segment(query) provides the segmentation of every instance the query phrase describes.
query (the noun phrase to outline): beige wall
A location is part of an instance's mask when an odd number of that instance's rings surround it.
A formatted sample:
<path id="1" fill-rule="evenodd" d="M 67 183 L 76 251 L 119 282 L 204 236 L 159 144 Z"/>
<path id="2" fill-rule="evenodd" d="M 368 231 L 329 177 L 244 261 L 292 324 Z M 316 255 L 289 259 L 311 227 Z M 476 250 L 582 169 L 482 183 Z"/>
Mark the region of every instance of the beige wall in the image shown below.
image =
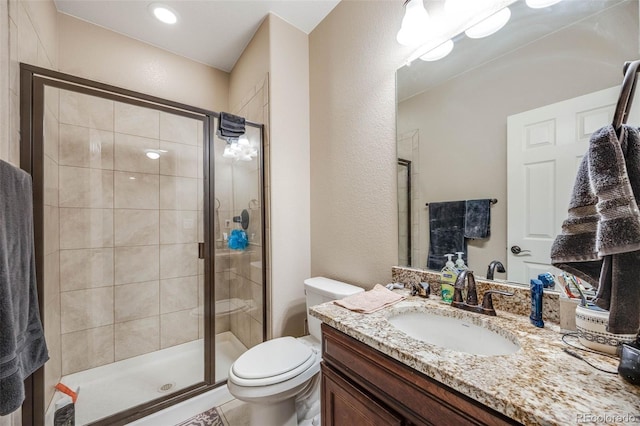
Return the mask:
<path id="1" fill-rule="evenodd" d="M 3 1 L 0 5 L 0 72 L 0 158 L 18 166 L 20 155 L 19 114 L 19 63 L 23 62 L 56 70 L 58 62 L 57 37 L 57 14 L 53 1 L 18 1 Z M 21 425 L 21 415 L 19 410 L 11 415 L 0 417 L 0 426 Z M 50 342 L 47 337 L 52 363 L 59 363 L 59 338 Z M 59 304 L 59 297 L 55 294 L 41 295 L 45 304 Z M 51 381 L 56 377 L 50 377 Z M 47 318 L 42 318 L 46 322 Z"/>
<path id="2" fill-rule="evenodd" d="M 228 74 L 224 72 L 179 56 L 150 45 L 63 14 L 59 14 L 59 29 L 60 71 L 171 100 L 215 111 L 226 110 L 228 103 Z"/>
<path id="3" fill-rule="evenodd" d="M 395 71 L 410 52 L 397 44 L 395 36 L 402 19 L 403 9 L 399 1 L 361 1 L 343 0 L 310 35 L 311 151 L 311 275 L 322 275 L 371 288 L 376 282 L 388 282 L 391 277 L 391 266 L 397 263 L 396 150 L 395 109 Z"/>
<path id="4" fill-rule="evenodd" d="M 275 15 L 270 15 L 270 193 L 272 209 L 270 218 L 272 249 L 271 264 L 272 270 L 271 277 L 273 285 L 271 289 L 272 327 L 273 337 L 284 335 L 301 335 L 306 314 L 303 281 L 310 276 L 310 143 L 309 124 L 310 120 L 309 69 L 309 43 L 308 36 Z"/>
<path id="5" fill-rule="evenodd" d="M 491 236 L 488 240 L 469 241 L 469 268 L 484 276 L 488 264 L 495 259 L 507 262 L 507 159 L 506 118 L 510 115 L 620 84 L 624 60 L 638 59 L 638 2 L 627 2 L 594 17 L 567 28 L 454 78 L 431 90 L 402 102 L 398 110 L 398 134 L 418 129 L 421 142 L 420 159 L 419 203 L 420 223 L 428 223 L 428 209 L 422 209 L 424 202 L 482 198 L 498 198 L 498 203 L 492 207 Z M 424 227 L 419 244 L 428 248 L 428 227 Z M 426 251 L 419 262 L 416 266 L 426 267 Z M 607 32 L 593 31 L 596 27 L 608 28 Z"/>

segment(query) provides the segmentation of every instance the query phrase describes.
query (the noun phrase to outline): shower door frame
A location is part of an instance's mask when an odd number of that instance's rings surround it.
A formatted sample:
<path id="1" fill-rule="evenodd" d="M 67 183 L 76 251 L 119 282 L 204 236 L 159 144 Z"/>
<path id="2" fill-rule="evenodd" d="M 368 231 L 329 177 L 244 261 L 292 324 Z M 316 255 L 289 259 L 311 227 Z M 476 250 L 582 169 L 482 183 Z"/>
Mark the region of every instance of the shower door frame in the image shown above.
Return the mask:
<path id="1" fill-rule="evenodd" d="M 219 117 L 219 113 L 138 92 L 27 64 L 20 63 L 20 121 L 21 139 L 20 167 L 31 175 L 33 180 L 34 232 L 37 282 L 41 319 L 45 328 L 44 313 L 44 252 L 40 249 L 44 246 L 44 87 L 48 86 L 127 103 L 203 121 L 203 183 L 204 267 L 205 271 L 204 288 L 204 355 L 204 380 L 179 391 L 130 408 L 94 422 L 90 425 L 123 425 L 226 384 L 226 380 L 215 383 L 215 248 L 214 225 L 215 175 L 212 149 L 215 134 L 214 119 Z M 22 409 L 22 426 L 44 425 L 46 409 L 44 371 L 44 366 L 25 380 L 25 399 Z M 265 184 L 264 125 L 247 121 L 246 126 L 258 128 L 260 132 L 260 186 L 259 191 L 263 206 L 265 198 Z M 263 341 L 267 334 L 267 267 L 262 267 L 263 296 Z M 267 263 L 266 208 L 261 208 L 262 227 L 262 260 Z"/>

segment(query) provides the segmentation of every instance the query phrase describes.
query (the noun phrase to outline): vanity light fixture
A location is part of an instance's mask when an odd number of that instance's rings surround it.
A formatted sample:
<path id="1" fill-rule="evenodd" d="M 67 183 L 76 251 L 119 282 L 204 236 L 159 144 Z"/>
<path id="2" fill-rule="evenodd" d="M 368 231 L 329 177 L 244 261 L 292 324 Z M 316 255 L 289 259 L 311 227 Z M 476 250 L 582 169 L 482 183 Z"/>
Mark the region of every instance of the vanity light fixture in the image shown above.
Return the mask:
<path id="1" fill-rule="evenodd" d="M 165 5 L 158 3 L 153 3 L 149 5 L 149 9 L 155 18 L 164 23 L 169 24 L 175 24 L 177 21 L 177 15 L 172 9 Z"/>
<path id="2" fill-rule="evenodd" d="M 402 21 L 401 27 L 397 34 L 397 42 L 405 46 L 417 45 L 426 41 L 427 37 L 427 32 L 429 21 L 429 16 L 424 6 L 423 0 L 406 0 L 404 4 L 405 10 L 405 14 Z"/>
<path id="3" fill-rule="evenodd" d="M 449 40 L 434 48 L 430 50 L 418 58 L 424 61 L 436 61 L 441 59 L 445 57 L 453 50 L 454 44 L 453 40 L 449 39 Z"/>
<path id="4" fill-rule="evenodd" d="M 511 16 L 510 8 L 506 7 L 466 30 L 465 33 L 469 38 L 477 39 L 489 36 L 503 28 L 509 20 Z"/>
<path id="5" fill-rule="evenodd" d="M 562 0 L 526 0 L 526 3 L 528 7 L 536 9 L 548 7 L 560 2 Z"/>

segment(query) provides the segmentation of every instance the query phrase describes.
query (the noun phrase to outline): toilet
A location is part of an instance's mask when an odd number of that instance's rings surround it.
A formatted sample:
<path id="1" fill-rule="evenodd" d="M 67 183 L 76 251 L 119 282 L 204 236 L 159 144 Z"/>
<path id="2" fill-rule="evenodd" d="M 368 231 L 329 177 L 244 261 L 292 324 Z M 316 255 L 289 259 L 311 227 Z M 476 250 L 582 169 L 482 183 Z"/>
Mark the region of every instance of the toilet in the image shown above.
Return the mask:
<path id="1" fill-rule="evenodd" d="M 251 425 L 272 426 L 319 425 L 320 405 L 319 396 L 321 349 L 321 321 L 309 315 L 309 307 L 364 291 L 362 288 L 323 277 L 315 277 L 304 280 L 308 326 L 310 335 L 298 338 L 284 337 L 269 340 L 253 347 L 240 356 L 231 366 L 227 383 L 229 391 L 234 397 L 249 404 Z"/>

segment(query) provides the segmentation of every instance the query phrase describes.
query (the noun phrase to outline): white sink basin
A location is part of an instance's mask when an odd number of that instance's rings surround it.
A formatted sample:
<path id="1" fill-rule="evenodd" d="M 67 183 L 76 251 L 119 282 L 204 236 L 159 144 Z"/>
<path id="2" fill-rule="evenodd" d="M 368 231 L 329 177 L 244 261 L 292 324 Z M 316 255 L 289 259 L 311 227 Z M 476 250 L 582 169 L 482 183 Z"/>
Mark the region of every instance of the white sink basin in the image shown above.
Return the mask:
<path id="1" fill-rule="evenodd" d="M 474 324 L 468 320 L 423 312 L 408 312 L 387 318 L 388 322 L 399 330 L 413 338 L 444 348 L 469 354 L 490 356 L 495 355 L 506 355 L 514 353 L 520 349 L 519 345 L 495 332 L 483 327 Z"/>

